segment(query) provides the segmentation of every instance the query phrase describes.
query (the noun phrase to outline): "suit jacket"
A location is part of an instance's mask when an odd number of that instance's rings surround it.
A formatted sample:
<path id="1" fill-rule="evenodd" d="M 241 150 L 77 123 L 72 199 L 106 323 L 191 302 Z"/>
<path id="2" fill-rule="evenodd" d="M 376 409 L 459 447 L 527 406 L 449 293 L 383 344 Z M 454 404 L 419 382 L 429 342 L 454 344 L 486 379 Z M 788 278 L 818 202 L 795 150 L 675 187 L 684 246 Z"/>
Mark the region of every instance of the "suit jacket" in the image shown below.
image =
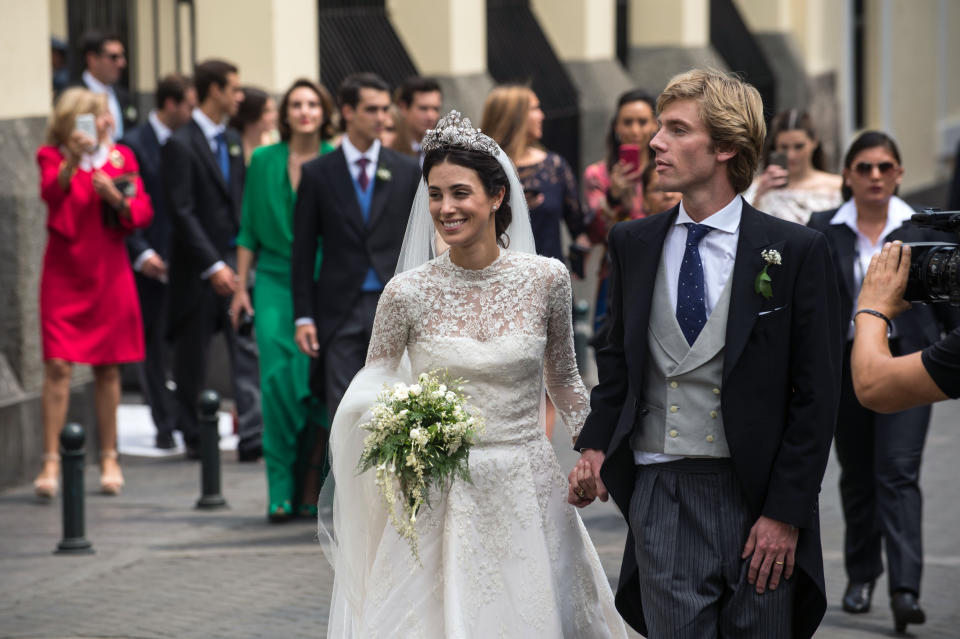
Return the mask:
<path id="1" fill-rule="evenodd" d="M 114 84 L 113 89 L 120 107 L 121 114 L 123 121 L 123 126 L 124 136 L 136 125 L 139 118 L 138 110 L 131 97 L 129 92 L 124 87 Z M 71 86 L 86 88 L 89 89 L 82 77 Z"/>
<path id="2" fill-rule="evenodd" d="M 763 515 L 798 527 L 794 637 L 805 638 L 812 636 L 826 609 L 817 497 L 829 454 L 839 397 L 841 354 L 837 284 L 826 241 L 821 233 L 763 214 L 744 202 L 726 331 L 721 402 L 725 432 L 733 465 L 753 518 Z M 606 451 L 600 476 L 626 519 L 637 473 L 629 440 L 640 409 L 648 349 L 648 329 L 655 279 L 666 234 L 677 218 L 679 206 L 671 212 L 614 226 L 608 239 L 611 264 L 610 333 L 607 344 L 598 354 L 599 383 L 591 395 L 591 411 L 575 447 Z M 632 530 L 626 543 L 616 599 L 618 609 L 631 626 L 646 635 Z M 761 250 L 778 249 L 783 265 L 769 267 L 773 295 L 769 301 L 754 291 L 754 282 L 764 265 Z"/>
<path id="3" fill-rule="evenodd" d="M 147 249 L 152 249 L 165 261 L 169 261 L 171 225 L 170 216 L 167 206 L 167 199 L 162 179 L 161 146 L 152 127 L 148 121 L 127 131 L 120 143 L 125 144 L 134 152 L 140 168 L 141 179 L 154 207 L 154 216 L 151 225 L 145 229 L 139 229 L 128 235 L 125 241 L 132 265 Z M 165 284 L 136 272 L 137 285 L 145 324 L 149 324 L 154 317 L 163 310 L 162 303 L 166 290 Z"/>
<path id="4" fill-rule="evenodd" d="M 854 276 L 854 263 L 857 258 L 856 235 L 846 224 L 830 224 L 838 209 L 813 213 L 807 225 L 823 233 L 827 240 L 836 269 L 840 301 L 841 338 L 846 340 L 855 303 L 859 293 Z M 890 342 L 895 355 L 904 355 L 920 350 L 939 340 L 942 329 L 949 330 L 960 324 L 960 309 L 955 309 L 947 303 L 934 304 L 915 304 L 907 311 L 893 319 L 896 338 Z M 949 234 L 916 226 L 910 221 L 893 231 L 884 238 L 885 243 L 900 240 L 905 243 L 912 242 L 954 242 L 955 238 Z"/>
<path id="5" fill-rule="evenodd" d="M 219 260 L 235 266 L 235 239 L 238 232 L 245 168 L 240 135 L 229 129 L 225 133 L 230 150 L 230 182 L 225 181 L 216 157 L 198 124 L 192 118 L 187 124 L 177 129 L 162 148 L 162 177 L 172 223 L 169 275 L 169 294 L 171 298 L 169 321 L 169 333 L 174 336 L 192 316 L 205 295 L 214 294 L 208 282 L 199 276 Z"/>
<path id="6" fill-rule="evenodd" d="M 415 160 L 382 146 L 379 156 L 368 223 L 364 221 L 344 153 L 341 148 L 303 164 L 295 211 L 292 263 L 292 283 L 295 317 L 312 317 L 315 322 L 322 352 L 359 297 L 366 274 L 372 266 L 384 285 L 394 274 L 413 199 L 420 180 L 420 169 Z M 323 238 L 323 260 L 317 281 L 313 278 L 318 236 Z M 315 374 L 313 386 L 317 389 L 321 386 Z M 385 172 L 389 172 L 389 179 L 380 179 Z"/>

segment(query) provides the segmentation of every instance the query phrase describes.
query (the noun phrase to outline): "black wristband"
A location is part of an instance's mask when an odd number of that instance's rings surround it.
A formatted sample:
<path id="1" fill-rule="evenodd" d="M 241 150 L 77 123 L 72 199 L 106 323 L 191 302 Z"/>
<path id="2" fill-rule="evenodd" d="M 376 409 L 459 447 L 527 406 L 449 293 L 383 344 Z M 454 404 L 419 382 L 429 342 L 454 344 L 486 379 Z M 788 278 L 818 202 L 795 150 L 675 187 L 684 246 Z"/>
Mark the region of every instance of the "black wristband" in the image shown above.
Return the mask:
<path id="1" fill-rule="evenodd" d="M 854 318 L 858 315 L 862 313 L 868 314 L 881 319 L 884 320 L 887 325 L 887 330 L 888 338 L 893 332 L 893 328 L 892 321 L 887 316 L 880 312 L 872 309 L 860 309 L 855 313 Z"/>

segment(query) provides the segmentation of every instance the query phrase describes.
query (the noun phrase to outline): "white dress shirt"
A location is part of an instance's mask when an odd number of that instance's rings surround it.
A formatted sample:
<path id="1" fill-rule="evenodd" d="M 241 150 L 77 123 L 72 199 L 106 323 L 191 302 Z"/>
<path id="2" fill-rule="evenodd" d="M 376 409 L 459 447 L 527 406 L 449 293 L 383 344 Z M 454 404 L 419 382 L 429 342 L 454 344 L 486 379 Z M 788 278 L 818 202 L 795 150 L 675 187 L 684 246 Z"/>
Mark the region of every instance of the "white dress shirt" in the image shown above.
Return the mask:
<path id="1" fill-rule="evenodd" d="M 733 271 L 736 257 L 743 200 L 738 194 L 731 202 L 699 223 L 713 228 L 701 240 L 698 246 L 704 274 L 706 316 L 709 317 Z M 678 216 L 673 226 L 668 230 L 664 243 L 662 256 L 668 288 L 670 306 L 676 309 L 680 268 L 686 248 L 687 228 L 684 224 L 695 223 L 686 211 L 681 200 Z M 634 451 L 635 464 L 648 464 L 661 463 L 682 459 L 682 456 L 642 451 Z"/>
<path id="2" fill-rule="evenodd" d="M 872 257 L 882 250 L 885 238 L 892 232 L 902 226 L 904 222 L 909 221 L 916 211 L 905 202 L 896 196 L 892 196 L 888 204 L 886 223 L 875 244 L 864 234 L 860 231 L 857 222 L 857 211 L 855 202 L 852 198 L 840 206 L 829 223 L 833 225 L 845 225 L 856 234 L 856 249 L 857 253 L 854 260 L 854 282 L 856 291 L 859 291 Z M 854 324 L 852 316 L 848 330 L 848 339 L 852 340 L 854 335 Z M 853 314 L 857 309 L 857 303 L 854 299 Z"/>
<path id="3" fill-rule="evenodd" d="M 359 179 L 359 167 L 357 163 L 361 158 L 365 158 L 369 160 L 365 168 L 368 185 L 373 183 L 376 171 L 381 147 L 381 143 L 379 139 L 375 140 L 366 152 L 362 152 L 351 143 L 348 135 L 342 135 L 340 146 L 343 151 L 348 169 L 351 175 L 355 179 Z M 295 319 L 295 326 L 314 325 L 314 320 L 310 317 L 301 317 Z"/>
<path id="4" fill-rule="evenodd" d="M 111 137 L 114 142 L 123 136 L 123 116 L 121 110 L 120 105 L 113 87 L 107 85 L 102 83 L 87 70 L 85 70 L 82 75 L 83 81 L 87 88 L 94 93 L 107 95 L 108 107 L 115 121 L 115 127 Z"/>
<path id="5" fill-rule="evenodd" d="M 192 110 L 192 118 L 200 128 L 208 142 L 212 152 L 216 155 L 218 148 L 218 142 L 216 138 L 225 131 L 225 125 L 213 122 L 198 106 Z M 201 279 L 206 280 L 216 272 L 226 266 L 225 261 L 219 260 L 212 265 L 200 274 Z"/>
<path id="6" fill-rule="evenodd" d="M 172 134 L 172 130 L 163 123 L 158 117 L 155 110 L 151 110 L 148 116 L 148 121 L 156 136 L 161 147 L 164 145 Z M 149 259 L 157 254 L 153 248 L 148 248 L 137 256 L 132 266 L 136 272 L 141 272 L 143 264 Z"/>

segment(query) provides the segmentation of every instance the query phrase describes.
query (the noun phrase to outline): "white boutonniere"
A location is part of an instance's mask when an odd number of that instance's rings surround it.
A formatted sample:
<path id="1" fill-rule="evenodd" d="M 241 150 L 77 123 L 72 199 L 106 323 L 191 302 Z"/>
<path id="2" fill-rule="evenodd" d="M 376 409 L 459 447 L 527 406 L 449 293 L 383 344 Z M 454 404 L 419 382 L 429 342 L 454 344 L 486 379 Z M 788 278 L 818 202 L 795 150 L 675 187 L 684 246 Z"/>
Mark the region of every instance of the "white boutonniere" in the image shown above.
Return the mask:
<path id="1" fill-rule="evenodd" d="M 771 298 L 773 294 L 771 284 L 772 280 L 768 272 L 768 268 L 772 265 L 781 265 L 782 261 L 781 254 L 776 250 L 762 250 L 761 255 L 765 262 L 762 270 L 757 276 L 755 280 L 755 292 L 767 299 Z"/>
<path id="2" fill-rule="evenodd" d="M 236 144 L 229 145 L 229 153 L 231 157 L 238 157 L 241 153 L 241 149 L 240 145 Z"/>
<path id="3" fill-rule="evenodd" d="M 389 168 L 381 166 L 377 168 L 376 175 L 377 180 L 382 181 L 388 181 L 392 178 L 392 174 Z"/>
<path id="4" fill-rule="evenodd" d="M 125 110 L 124 116 L 127 120 L 132 121 L 136 121 L 138 116 L 138 112 L 135 106 L 129 104 Z"/>

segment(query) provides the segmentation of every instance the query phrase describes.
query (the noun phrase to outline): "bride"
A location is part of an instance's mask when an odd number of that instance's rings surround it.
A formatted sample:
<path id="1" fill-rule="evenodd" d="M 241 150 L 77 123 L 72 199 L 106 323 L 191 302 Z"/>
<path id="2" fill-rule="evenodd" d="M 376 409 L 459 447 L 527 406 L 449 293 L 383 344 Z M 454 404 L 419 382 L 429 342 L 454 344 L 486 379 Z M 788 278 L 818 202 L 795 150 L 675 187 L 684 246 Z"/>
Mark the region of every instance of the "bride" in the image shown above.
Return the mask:
<path id="1" fill-rule="evenodd" d="M 543 385 L 575 438 L 588 412 L 588 397 L 576 367 L 572 342 L 570 278 L 563 264 L 536 255 L 522 188 L 508 158 L 497 144 L 453 110 L 424 139 L 423 177 L 411 213 L 396 276 L 387 284 L 379 303 L 365 367 L 354 379 L 336 413 L 330 437 L 334 490 L 332 531 L 321 521 L 321 531 L 335 574 L 327 637 L 335 638 L 434 637 L 539 637 L 598 638 L 627 636 L 598 556 L 575 509 L 566 502 L 567 485 L 540 419 Z M 471 483 L 458 481 L 419 513 L 416 522 L 422 566 L 415 562 L 406 541 L 390 526 L 371 472 L 356 474 L 369 410 L 385 383 L 408 382 L 417 374 L 440 369 L 465 380 L 472 411 L 483 414 L 487 429 L 470 452 Z M 433 260 L 435 234 L 451 248 Z"/>

